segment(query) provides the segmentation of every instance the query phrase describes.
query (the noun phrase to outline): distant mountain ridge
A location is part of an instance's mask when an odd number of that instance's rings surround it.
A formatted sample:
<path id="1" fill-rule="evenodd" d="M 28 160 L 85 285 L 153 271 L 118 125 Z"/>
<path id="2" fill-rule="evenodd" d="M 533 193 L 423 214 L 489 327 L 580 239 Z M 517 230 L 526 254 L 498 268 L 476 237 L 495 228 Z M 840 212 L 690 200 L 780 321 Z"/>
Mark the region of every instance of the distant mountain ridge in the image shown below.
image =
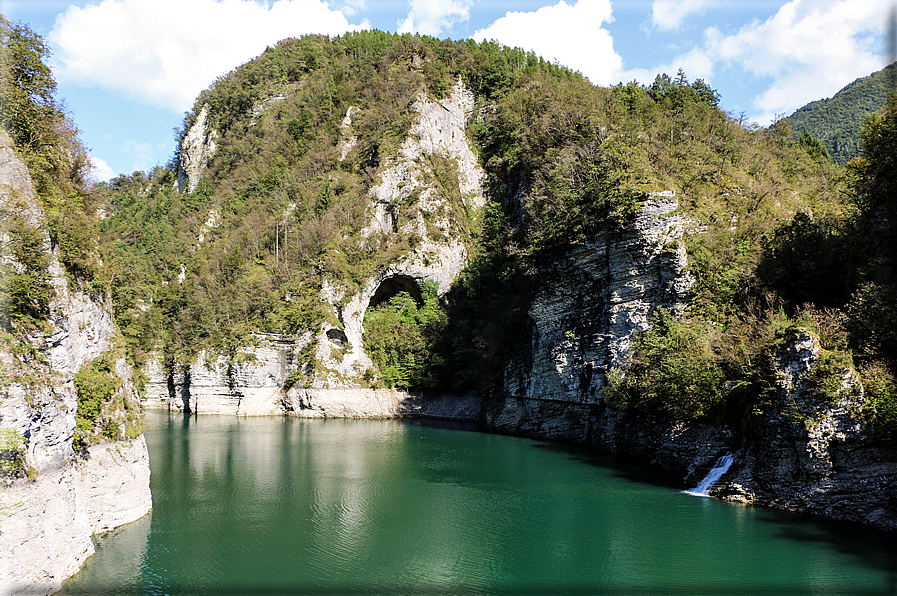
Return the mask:
<path id="1" fill-rule="evenodd" d="M 889 73 L 893 73 L 897 62 L 868 76 L 857 79 L 843 88 L 831 98 L 814 101 L 800 108 L 787 118 L 793 129 L 796 139 L 806 130 L 826 148 L 834 162 L 844 165 L 860 153 L 860 130 L 863 122 L 869 114 L 879 111 L 886 103 L 889 85 Z"/>

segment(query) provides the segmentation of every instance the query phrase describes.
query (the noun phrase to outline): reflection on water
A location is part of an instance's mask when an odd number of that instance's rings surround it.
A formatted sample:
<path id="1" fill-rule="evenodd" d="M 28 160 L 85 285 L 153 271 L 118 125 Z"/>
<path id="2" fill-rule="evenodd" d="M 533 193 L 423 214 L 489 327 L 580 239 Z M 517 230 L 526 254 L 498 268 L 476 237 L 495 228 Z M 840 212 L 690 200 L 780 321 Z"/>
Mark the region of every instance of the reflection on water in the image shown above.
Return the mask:
<path id="1" fill-rule="evenodd" d="M 66 588 L 66 593 L 171 594 L 343 594 L 544 594 L 567 593 L 894 594 L 897 554 L 892 538 L 862 529 L 860 539 L 851 538 L 858 530 L 681 494 L 681 486 L 646 470 L 583 450 L 478 432 L 472 427 L 401 421 L 305 420 L 282 418 L 249 419 L 150 412 L 148 417 L 154 510 L 151 516 L 97 539 L 98 553 Z"/>

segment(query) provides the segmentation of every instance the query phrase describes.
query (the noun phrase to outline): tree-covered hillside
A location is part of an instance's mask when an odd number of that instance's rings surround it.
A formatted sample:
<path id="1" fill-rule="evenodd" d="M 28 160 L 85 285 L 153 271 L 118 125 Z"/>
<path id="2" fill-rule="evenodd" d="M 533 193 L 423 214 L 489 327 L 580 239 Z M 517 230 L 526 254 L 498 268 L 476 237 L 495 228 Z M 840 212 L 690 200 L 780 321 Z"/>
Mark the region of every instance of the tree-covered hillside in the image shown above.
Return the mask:
<path id="1" fill-rule="evenodd" d="M 785 121 L 767 129 L 743 126 L 718 108 L 719 96 L 702 81 L 662 75 L 649 87 L 631 83 L 601 89 L 577 73 L 515 48 L 369 31 L 332 38 L 313 36 L 285 40 L 219 79 L 198 97 L 178 136 L 179 151 L 196 123 L 205 118 L 204 138 L 216 145 L 194 189 L 178 185 L 179 153 L 167 167 L 118 177 L 89 195 L 109 214 L 98 226 L 102 265 L 88 279 L 112 294 L 116 318 L 136 363 L 160 354 L 166 365 L 190 362 L 201 350 L 235 357 L 257 332 L 311 335 L 342 324 L 325 297 L 338 284 L 344 299 L 431 238 L 455 239 L 465 246 L 467 264 L 446 295 L 429 286 L 370 305 L 365 321 L 365 347 L 375 365 L 352 381 L 384 386 L 500 391 L 504 366 L 526 342 L 530 293 L 541 269 L 570 247 L 628 227 L 652 192 L 673 191 L 681 212 L 702 231 L 684 239 L 695 284 L 691 306 L 678 319 L 659 309 L 652 328 L 637 339 L 629 367 L 609 375 L 608 396 L 617 407 L 752 428 L 771 388 L 769 360 L 795 326 L 812 326 L 822 338 L 830 378 L 857 365 L 869 389 L 867 413 L 882 441 L 897 436 L 893 304 L 893 231 L 883 218 L 893 207 L 894 106 L 865 125 L 864 156 L 845 171 L 822 158 L 813 145 L 797 143 Z M 392 230 L 371 231 L 372 195 L 411 132 L 418 102 L 445 99 L 460 79 L 475 99 L 465 130 L 486 173 L 487 206 L 474 209 L 459 187 L 458 163 L 435 154 L 419 155 L 421 186 L 395 197 L 386 212 Z M 313 343 L 305 353 L 309 366 L 289 383 L 311 383 L 315 361 Z"/>
<path id="2" fill-rule="evenodd" d="M 864 121 L 871 114 L 878 112 L 885 105 L 897 64 L 892 64 L 886 68 L 854 81 L 843 88 L 831 98 L 814 101 L 799 109 L 786 119 L 792 126 L 796 139 L 806 132 L 824 146 L 835 163 L 846 165 L 849 160 L 859 155 L 861 147 L 860 131 Z"/>

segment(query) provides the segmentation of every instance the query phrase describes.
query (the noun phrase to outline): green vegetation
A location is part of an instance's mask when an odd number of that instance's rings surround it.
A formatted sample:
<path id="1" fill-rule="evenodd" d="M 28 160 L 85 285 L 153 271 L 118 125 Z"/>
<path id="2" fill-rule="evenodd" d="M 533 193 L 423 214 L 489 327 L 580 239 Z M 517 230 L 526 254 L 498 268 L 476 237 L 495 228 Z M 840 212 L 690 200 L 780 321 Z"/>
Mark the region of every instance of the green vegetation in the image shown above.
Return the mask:
<path id="1" fill-rule="evenodd" d="M 787 118 L 791 125 L 797 138 L 806 133 L 819 142 L 835 162 L 843 166 L 861 153 L 861 128 L 866 118 L 882 109 L 886 104 L 889 86 L 889 78 L 897 66 L 892 64 L 884 69 L 850 83 L 831 98 L 812 102 L 801 108 Z"/>
<path id="2" fill-rule="evenodd" d="M 668 310 L 661 308 L 654 312 L 649 330 L 640 334 L 633 348 L 634 357 L 624 373 L 617 370 L 609 374 L 607 393 L 616 407 L 623 409 L 637 409 L 644 412 L 661 412 L 677 419 L 692 420 L 706 418 L 723 403 L 725 377 L 720 362 L 715 358 L 708 342 L 708 330 L 680 322 Z"/>
<path id="3" fill-rule="evenodd" d="M 744 257 L 732 257 L 733 272 L 725 275 L 726 283 L 710 286 L 706 296 L 701 295 L 677 325 L 685 325 L 712 349 L 690 346 L 686 356 L 676 352 L 683 347 L 681 331 L 671 334 L 663 318 L 637 340 L 631 368 L 610 374 L 610 394 L 625 407 L 661 407 L 679 418 L 700 417 L 709 420 L 722 420 L 751 432 L 759 432 L 775 381 L 771 365 L 777 353 L 801 327 L 812 330 L 819 338 L 823 349 L 808 382 L 823 400 L 834 401 L 844 396 L 844 378 L 856 369 L 865 387 L 865 412 L 876 441 L 897 445 L 897 394 L 894 381 L 897 368 L 897 322 L 893 306 L 897 301 L 897 271 L 894 266 L 897 231 L 893 223 L 897 144 L 897 105 L 893 101 L 863 125 L 863 154 L 850 164 L 835 191 L 823 194 L 830 207 L 811 201 L 782 225 L 767 225 L 755 250 L 745 246 Z M 677 413 L 675 396 L 658 397 L 658 392 L 684 382 L 676 373 L 693 359 L 707 358 L 706 374 L 720 366 L 730 387 L 721 409 L 713 409 L 715 392 L 694 390 L 690 393 L 704 406 Z M 706 251 L 704 244 L 715 235 L 712 229 L 692 248 L 699 287 L 706 287 L 721 268 L 719 250 Z M 796 411 L 794 417 L 809 427 L 814 423 L 812 412 Z M 703 333 L 709 321 L 716 327 L 713 332 Z"/>
<path id="4" fill-rule="evenodd" d="M 48 271 L 49 257 L 44 248 L 44 240 L 39 231 L 31 226 L 15 213 L 5 213 L 4 230 L 9 238 L 8 248 L 20 265 L 19 270 L 8 264 L 0 265 L 0 329 L 27 331 L 39 325 L 47 318 L 50 300 L 54 294 Z"/>
<path id="5" fill-rule="evenodd" d="M 217 149 L 197 189 L 189 194 L 173 191 L 175 161 L 167 168 L 120 177 L 97 189 L 113 215 L 102 222 L 101 235 L 118 322 L 128 340 L 131 355 L 138 361 L 157 346 L 162 346 L 166 361 L 188 362 L 200 348 L 230 354 L 250 341 L 252 331 L 294 333 L 319 328 L 330 310 L 318 297 L 325 278 L 358 288 L 384 266 L 412 250 L 421 240 L 416 234 L 361 235 L 369 220 L 365 212 L 370 188 L 378 183 L 378 167 L 393 156 L 410 131 L 414 103 L 421 93 L 432 98 L 443 98 L 460 77 L 487 102 L 503 97 L 509 89 L 535 77 L 584 82 L 580 75 L 525 52 L 488 43 L 456 42 L 374 31 L 353 33 L 335 39 L 319 36 L 283 40 L 252 61 L 223 76 L 199 96 L 178 136 L 182 139 L 206 105 L 210 127 L 218 133 Z M 457 165 L 437 154 L 426 158 L 430 184 L 446 203 L 446 214 L 422 214 L 429 234 L 436 234 L 433 218 L 443 216 L 454 225 L 449 233 L 460 236 L 474 250 L 476 217 L 465 208 L 456 180 Z M 394 206 L 398 229 L 418 216 L 417 195 Z M 341 160 L 338 145 L 345 137 L 340 125 L 350 108 L 355 147 Z"/>
<path id="6" fill-rule="evenodd" d="M 99 265 L 96 240 L 95 196 L 88 193 L 86 179 L 89 168 L 87 152 L 77 138 L 77 130 L 54 98 L 56 85 L 46 61 L 50 52 L 42 38 L 23 25 L 11 23 L 0 15 L 0 122 L 13 141 L 16 151 L 27 165 L 47 220 L 45 224 L 50 233 L 50 240 L 59 247 L 60 259 L 74 284 L 96 293 L 102 293 L 106 286 Z M 51 292 L 47 284 L 46 268 L 49 261 L 39 231 L 25 229 L 30 226 L 18 212 L 21 205 L 15 200 L 5 206 L 3 228 L 14 237 L 14 253 L 18 261 L 26 266 L 23 273 L 5 275 L 1 297 L 9 310 L 3 321 L 4 329 L 27 328 L 43 320 Z"/>
<path id="7" fill-rule="evenodd" d="M 460 193 L 455 162 L 435 154 L 422 159 L 424 181 L 443 202 L 444 213 L 427 213 L 419 207 L 420 188 L 389 206 L 397 230 L 420 217 L 430 237 L 443 234 L 434 221 L 445 218 L 469 251 L 470 263 L 441 302 L 432 286 L 423 287 L 421 302 L 404 292 L 367 311 L 364 343 L 378 370 L 368 378 L 374 385 L 499 390 L 506 365 L 530 342 L 529 302 L 541 269 L 572 246 L 615 234 L 632 221 L 652 192 L 675 191 L 680 212 L 704 230 L 683 239 L 695 282 L 693 302 L 679 318 L 662 309 L 653 314 L 651 328 L 635 338 L 630 367 L 608 373 L 608 394 L 617 407 L 682 419 L 727 423 L 746 432 L 760 432 L 774 392 L 774 359 L 788 338 L 809 327 L 821 338 L 823 353 L 812 383 L 823 399 L 839 399 L 844 372 L 856 368 L 868 384 L 866 412 L 878 441 L 897 441 L 894 382 L 897 347 L 894 256 L 895 111 L 892 103 L 864 124 L 862 156 L 844 169 L 827 136 L 792 117 L 764 129 L 738 121 L 719 109 L 720 95 L 703 81 L 661 75 L 648 87 L 633 82 L 600 89 L 576 73 L 523 51 L 498 45 L 368 31 L 333 38 L 314 36 L 284 40 L 203 90 L 177 135 L 180 142 L 205 108 L 218 145 L 198 186 L 192 193 L 175 190 L 177 155 L 167 167 L 120 177 L 85 194 L 75 167 L 60 165 L 58 145 L 17 144 L 38 179 L 53 238 L 61 246 L 72 281 L 95 291 L 109 291 L 130 358 L 137 362 L 161 346 L 165 363 L 189 363 L 201 349 L 233 356 L 259 331 L 297 334 L 339 322 L 320 294 L 326 280 L 343 285 L 345 300 L 387 265 L 407 255 L 423 241 L 417 233 L 368 233 L 370 192 L 410 132 L 417 98 L 443 99 L 460 77 L 477 99 L 467 127 L 486 172 L 490 203 L 479 212 L 470 211 Z M 119 403 L 109 357 L 79 371 L 79 431 L 85 443 L 104 431 L 119 436 L 132 428 L 127 402 Z M 4 281 L 2 298 L 8 306 L 7 329 L 26 319 L 38 325 L 49 298 L 42 253 L 27 229 L 14 228 L 26 279 Z M 6 25 L 7 39 L 25 39 L 35 56 L 44 57 L 47 50 L 21 29 Z M 306 383 L 314 372 L 313 348 L 307 348 L 304 365 L 286 384 Z M 112 214 L 94 230 L 91 216 L 99 205 Z M 27 63 L 28 53 L 7 52 L 3 59 Z M 32 105 L 53 105 L 37 92 Z M 22 139 L 44 139 L 24 130 Z M 37 89 L 52 89 L 37 76 Z M 813 415 L 798 413 L 809 426 Z"/>
<path id="8" fill-rule="evenodd" d="M 6 428 L 0 428 L 0 477 L 20 477 L 26 472 L 25 465 L 25 458 L 27 441 L 24 436 L 14 429 Z"/>
<path id="9" fill-rule="evenodd" d="M 114 354 L 108 352 L 85 364 L 74 376 L 74 382 L 78 403 L 74 438 L 76 448 L 85 448 L 103 438 L 110 440 L 135 439 L 143 430 L 143 420 L 140 406 L 126 396 L 122 389 L 123 380 L 115 372 Z"/>
<path id="10" fill-rule="evenodd" d="M 364 322 L 364 347 L 380 372 L 380 382 L 389 387 L 433 387 L 438 385 L 431 369 L 440 369 L 443 364 L 442 358 L 434 352 L 432 344 L 446 326 L 446 314 L 439 304 L 436 283 L 426 281 L 421 289 L 423 303 L 419 305 L 408 292 L 400 292 L 385 303 L 367 310 Z"/>

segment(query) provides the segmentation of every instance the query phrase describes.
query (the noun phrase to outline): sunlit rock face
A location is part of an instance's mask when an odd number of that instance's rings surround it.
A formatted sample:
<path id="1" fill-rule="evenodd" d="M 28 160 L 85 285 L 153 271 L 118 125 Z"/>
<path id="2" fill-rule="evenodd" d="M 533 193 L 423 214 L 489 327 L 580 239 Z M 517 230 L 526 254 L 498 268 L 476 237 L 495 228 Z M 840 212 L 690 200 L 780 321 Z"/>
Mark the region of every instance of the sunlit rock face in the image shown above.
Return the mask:
<path id="1" fill-rule="evenodd" d="M 209 161 L 216 149 L 217 132 L 209 127 L 208 122 L 209 105 L 204 105 L 190 129 L 185 135 L 181 143 L 176 180 L 176 185 L 179 192 L 193 192 L 196 188 Z"/>
<path id="2" fill-rule="evenodd" d="M 86 458 L 74 455 L 73 440 L 78 402 L 73 381 L 75 374 L 87 363 L 111 349 L 115 330 L 109 303 L 70 287 L 44 224 L 45 220 L 27 168 L 14 153 L 12 142 L 5 133 L 0 133 L 0 206 L 6 224 L 14 217 L 38 233 L 49 259 L 48 274 L 53 293 L 44 327 L 30 331 L 24 341 L 38 358 L 13 353 L 5 343 L 0 344 L 0 360 L 5 378 L 0 388 L 0 428 L 18 433 L 26 443 L 25 465 L 31 469 L 33 482 L 23 479 L 8 481 L 0 492 L 0 594 L 49 594 L 59 590 L 63 580 L 75 573 L 94 550 L 90 535 L 140 518 L 151 509 L 148 457 L 142 435 L 133 441 L 105 442 L 92 446 Z M 116 375 L 122 380 L 122 397 L 136 406 L 137 398 L 130 367 L 121 358 L 114 365 Z M 0 230 L 0 264 L 19 272 L 23 267 L 6 248 L 10 246 L 10 231 L 4 224 Z"/>
<path id="3" fill-rule="evenodd" d="M 678 314 L 686 306 L 694 279 L 688 270 L 685 249 L 680 241 L 685 234 L 697 231 L 697 225 L 675 211 L 677 202 L 667 199 L 652 199 L 646 203 L 633 225 L 623 230 L 601 233 L 590 242 L 571 247 L 536 274 L 537 287 L 530 303 L 529 313 L 533 330 L 529 346 L 520 359 L 510 365 L 505 373 L 505 393 L 515 398 L 554 400 L 593 404 L 601 402 L 606 371 L 624 363 L 635 334 L 648 328 L 649 314 L 660 305 Z"/>
<path id="4" fill-rule="evenodd" d="M 429 156 L 437 156 L 453 166 L 461 199 L 467 209 L 476 210 L 485 204 L 484 189 L 485 173 L 479 165 L 466 134 L 466 123 L 474 104 L 474 96 L 459 79 L 447 98 L 430 102 L 423 94 L 413 105 L 417 114 L 408 137 L 401 145 L 397 155 L 387 160 L 378 174 L 380 183 L 370 189 L 367 211 L 369 222 L 360 235 L 367 239 L 382 235 L 397 235 L 415 238 L 415 245 L 409 253 L 375 274 L 358 292 L 346 287 L 338 280 L 327 280 L 320 296 L 333 307 L 346 341 L 337 354 L 325 335 L 331 328 L 323 330 L 318 339 L 316 357 L 323 365 L 312 385 L 316 388 L 360 386 L 361 376 L 372 364 L 363 347 L 363 325 L 364 315 L 374 296 L 394 279 L 408 279 L 418 285 L 425 281 L 436 282 L 439 294 L 445 293 L 468 261 L 468 250 L 464 240 L 466 223 L 452 217 L 453 211 L 448 199 L 435 188 Z M 415 195 L 414 216 L 399 228 L 396 224 L 395 209 Z M 351 128 L 353 109 L 349 109 L 343 123 L 346 147 L 352 143 Z"/>
<path id="5" fill-rule="evenodd" d="M 190 365 L 178 364 L 167 368 L 158 355 L 150 358 L 144 368 L 147 379 L 143 404 L 150 408 L 176 410 L 191 413 L 225 414 L 247 416 L 284 414 L 284 388 L 289 386 L 292 375 L 308 372 L 307 363 L 302 360 L 301 352 L 312 340 L 311 332 L 299 337 L 291 337 L 261 333 L 253 335 L 254 345 L 244 346 L 233 357 L 201 351 Z"/>

